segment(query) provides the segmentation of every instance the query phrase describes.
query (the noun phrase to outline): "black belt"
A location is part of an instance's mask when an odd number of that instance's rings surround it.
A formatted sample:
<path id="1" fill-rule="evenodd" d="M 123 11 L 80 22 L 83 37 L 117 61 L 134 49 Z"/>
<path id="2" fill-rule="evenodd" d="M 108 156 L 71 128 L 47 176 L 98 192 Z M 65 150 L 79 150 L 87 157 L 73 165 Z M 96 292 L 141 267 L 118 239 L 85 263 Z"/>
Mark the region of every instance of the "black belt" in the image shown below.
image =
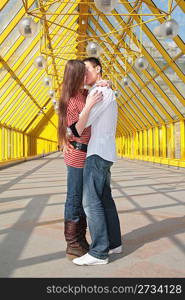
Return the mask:
<path id="1" fill-rule="evenodd" d="M 71 143 L 75 149 L 80 150 L 84 152 L 87 152 L 87 146 L 88 145 L 84 144 L 74 141 L 70 141 L 70 145 Z"/>

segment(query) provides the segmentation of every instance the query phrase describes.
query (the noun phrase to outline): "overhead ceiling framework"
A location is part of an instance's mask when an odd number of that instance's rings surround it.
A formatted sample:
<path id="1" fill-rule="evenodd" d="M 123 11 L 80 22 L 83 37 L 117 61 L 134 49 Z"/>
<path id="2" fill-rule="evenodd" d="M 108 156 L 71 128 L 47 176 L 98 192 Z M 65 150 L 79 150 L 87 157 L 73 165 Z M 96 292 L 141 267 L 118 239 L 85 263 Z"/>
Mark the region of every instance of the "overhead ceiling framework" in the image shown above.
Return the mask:
<path id="1" fill-rule="evenodd" d="M 64 1 L 56 0 L 24 0 L 20 1 L 10 0 L 2 0 L 0 6 L 0 125 L 24 133 L 35 133 L 40 124 L 48 123 L 57 131 L 57 123 L 53 121 L 53 116 L 57 116 L 57 102 L 60 96 L 60 88 L 62 83 L 64 68 L 67 60 L 87 57 L 86 47 L 90 41 L 96 42 L 102 49 L 100 57 L 103 67 L 103 77 L 112 81 L 113 87 L 117 94 L 118 112 L 119 112 L 117 134 L 127 136 L 141 130 L 174 123 L 185 119 L 185 8 L 185 2 L 181 0 L 120 0 L 114 9 L 110 12 L 103 12 L 98 9 L 95 2 L 91 0 Z M 160 37 L 155 31 L 156 27 L 170 19 L 176 20 L 179 25 L 178 35 L 170 39 Z M 28 39 L 22 36 L 19 31 L 20 21 L 27 16 L 32 17 L 37 26 L 36 33 Z M 141 71 L 136 66 L 137 58 L 142 55 L 146 59 L 148 67 Z M 37 56 L 44 56 L 46 63 L 45 69 L 37 69 L 34 62 Z M 47 76 L 52 80 L 48 87 L 44 85 L 43 81 Z M 128 78 L 128 85 L 124 85 L 123 77 Z M 54 98 L 49 95 L 49 90 L 54 91 Z"/>

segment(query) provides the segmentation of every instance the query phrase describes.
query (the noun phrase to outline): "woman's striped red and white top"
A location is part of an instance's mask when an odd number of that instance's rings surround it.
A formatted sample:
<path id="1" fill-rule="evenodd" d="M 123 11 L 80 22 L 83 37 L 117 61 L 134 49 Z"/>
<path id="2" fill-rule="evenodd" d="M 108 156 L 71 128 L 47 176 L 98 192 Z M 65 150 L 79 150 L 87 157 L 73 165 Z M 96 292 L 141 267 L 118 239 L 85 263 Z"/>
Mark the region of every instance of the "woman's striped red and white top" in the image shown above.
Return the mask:
<path id="1" fill-rule="evenodd" d="M 73 124 L 79 120 L 79 115 L 83 109 L 84 108 L 87 95 L 86 89 L 83 93 L 79 92 L 75 97 L 70 98 L 67 109 L 67 126 L 69 127 Z M 66 165 L 78 168 L 83 168 L 84 166 L 85 161 L 86 157 L 86 152 L 81 151 L 81 150 L 74 149 L 69 153 L 64 153 L 64 160 L 66 164 Z M 70 140 L 78 142 L 85 144 L 88 144 L 90 137 L 91 133 L 90 126 L 87 128 L 85 128 L 80 137 L 75 137 L 74 134 Z"/>

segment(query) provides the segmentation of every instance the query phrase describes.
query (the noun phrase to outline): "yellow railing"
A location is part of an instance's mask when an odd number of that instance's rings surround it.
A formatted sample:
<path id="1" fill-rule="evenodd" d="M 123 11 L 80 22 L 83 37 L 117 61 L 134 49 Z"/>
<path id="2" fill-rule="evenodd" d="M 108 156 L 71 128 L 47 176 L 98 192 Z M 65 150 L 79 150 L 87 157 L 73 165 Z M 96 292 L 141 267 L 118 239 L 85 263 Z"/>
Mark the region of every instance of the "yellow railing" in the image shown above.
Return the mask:
<path id="1" fill-rule="evenodd" d="M 179 122 L 169 124 L 138 131 L 132 134 L 128 135 L 120 135 L 116 137 L 117 154 L 121 157 L 128 157 L 126 158 L 141 160 L 168 165 L 180 167 L 185 167 L 185 121 L 183 119 Z"/>
<path id="2" fill-rule="evenodd" d="M 56 139 L 50 139 L 46 137 L 39 136 L 35 136 L 28 134 L 10 128 L 2 127 L 4 126 L 0 127 L 0 164 L 4 164 L 4 163 L 12 161 L 19 160 L 23 158 L 32 157 L 41 154 L 47 154 L 45 153 L 56 151 L 58 143 L 57 143 Z"/>

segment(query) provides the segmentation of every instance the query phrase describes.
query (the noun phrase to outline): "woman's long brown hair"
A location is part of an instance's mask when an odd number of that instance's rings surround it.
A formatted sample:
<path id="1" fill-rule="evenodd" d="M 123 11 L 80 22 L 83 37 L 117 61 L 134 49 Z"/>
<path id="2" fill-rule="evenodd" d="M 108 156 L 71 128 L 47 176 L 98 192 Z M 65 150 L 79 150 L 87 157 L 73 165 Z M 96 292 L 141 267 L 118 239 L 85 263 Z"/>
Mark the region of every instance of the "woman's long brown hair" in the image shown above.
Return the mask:
<path id="1" fill-rule="evenodd" d="M 80 89 L 84 82 L 85 72 L 85 65 L 82 61 L 78 60 L 69 60 L 66 65 L 65 67 L 63 80 L 61 94 L 59 102 L 58 117 L 58 133 L 59 145 L 61 146 L 65 143 L 67 142 L 66 134 L 67 124 L 66 115 L 67 117 L 67 108 L 69 100 L 71 97 L 75 97 L 76 95 L 80 90 Z"/>

